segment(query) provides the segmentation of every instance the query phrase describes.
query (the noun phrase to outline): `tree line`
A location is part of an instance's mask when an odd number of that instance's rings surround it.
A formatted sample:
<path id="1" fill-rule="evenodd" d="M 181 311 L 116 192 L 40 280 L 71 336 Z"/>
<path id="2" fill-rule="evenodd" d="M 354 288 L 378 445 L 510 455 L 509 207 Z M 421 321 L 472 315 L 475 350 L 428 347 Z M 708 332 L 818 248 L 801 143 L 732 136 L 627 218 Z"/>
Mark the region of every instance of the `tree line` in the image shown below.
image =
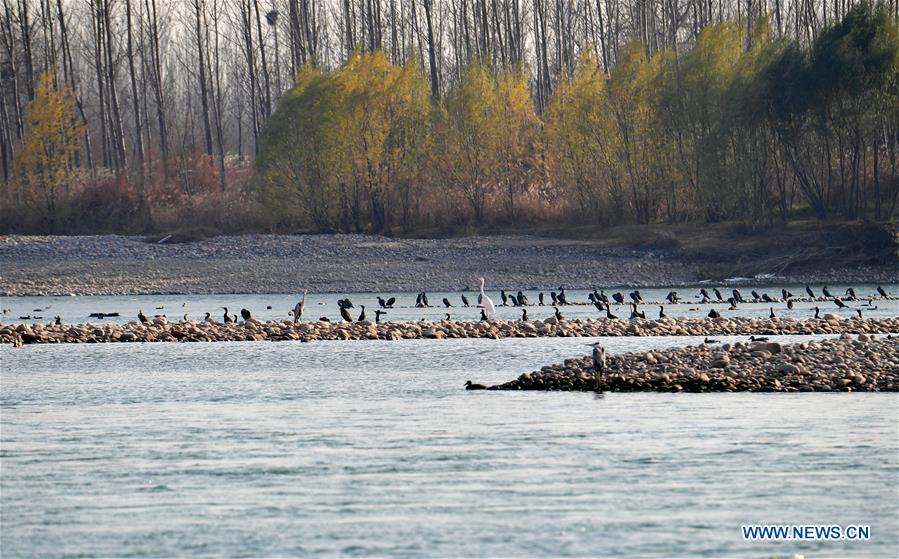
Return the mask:
<path id="1" fill-rule="evenodd" d="M 4 188 L 0 210 L 8 230 L 143 230 L 198 222 L 220 228 L 410 231 L 425 227 L 575 219 L 600 223 L 743 219 L 759 221 L 805 216 L 886 219 L 896 207 L 896 28 L 899 0 L 189 0 L 5 0 L 0 19 L 0 156 Z"/>

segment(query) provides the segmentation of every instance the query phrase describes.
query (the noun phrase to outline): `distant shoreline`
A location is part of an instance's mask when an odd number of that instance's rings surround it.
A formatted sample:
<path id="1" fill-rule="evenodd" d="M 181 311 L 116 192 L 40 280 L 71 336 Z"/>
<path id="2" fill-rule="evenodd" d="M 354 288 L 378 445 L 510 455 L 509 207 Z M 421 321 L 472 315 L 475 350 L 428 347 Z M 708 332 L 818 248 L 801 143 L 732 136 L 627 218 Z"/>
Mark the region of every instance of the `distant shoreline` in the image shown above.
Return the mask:
<path id="1" fill-rule="evenodd" d="M 577 240 L 518 235 L 483 236 L 446 239 L 400 239 L 368 235 L 252 235 L 215 237 L 191 243 L 163 244 L 146 243 L 142 237 L 108 236 L 0 236 L 0 294 L 7 296 L 273 293 L 301 293 L 303 289 L 318 292 L 370 292 L 473 289 L 479 276 L 486 276 L 489 289 L 554 289 L 562 285 L 570 289 L 623 286 L 651 287 L 696 285 L 706 279 L 718 283 L 727 276 L 709 277 L 710 263 L 665 249 L 606 246 L 602 241 Z M 830 269 L 824 260 L 818 268 L 751 279 L 750 285 L 810 283 L 894 283 L 899 275 L 899 264 L 842 266 Z M 760 266 L 748 277 L 774 272 Z M 742 269 L 752 268 L 743 262 Z"/>

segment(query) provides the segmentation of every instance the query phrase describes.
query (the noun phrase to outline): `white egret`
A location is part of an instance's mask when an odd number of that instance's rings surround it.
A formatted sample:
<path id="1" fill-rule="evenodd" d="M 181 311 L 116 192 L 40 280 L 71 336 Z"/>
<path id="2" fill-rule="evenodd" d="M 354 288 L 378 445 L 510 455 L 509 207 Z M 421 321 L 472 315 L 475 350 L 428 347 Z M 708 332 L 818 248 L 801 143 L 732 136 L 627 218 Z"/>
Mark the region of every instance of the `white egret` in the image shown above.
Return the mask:
<path id="1" fill-rule="evenodd" d="M 495 307 L 491 299 L 485 294 L 484 289 L 485 281 L 483 277 L 479 278 L 480 282 L 480 297 L 482 302 L 480 306 L 484 308 L 486 316 L 489 320 L 495 318 Z"/>
<path id="2" fill-rule="evenodd" d="M 301 320 L 303 314 L 305 303 L 307 291 L 304 288 L 303 299 L 296 304 L 292 312 L 294 317 L 294 321 L 295 323 Z"/>

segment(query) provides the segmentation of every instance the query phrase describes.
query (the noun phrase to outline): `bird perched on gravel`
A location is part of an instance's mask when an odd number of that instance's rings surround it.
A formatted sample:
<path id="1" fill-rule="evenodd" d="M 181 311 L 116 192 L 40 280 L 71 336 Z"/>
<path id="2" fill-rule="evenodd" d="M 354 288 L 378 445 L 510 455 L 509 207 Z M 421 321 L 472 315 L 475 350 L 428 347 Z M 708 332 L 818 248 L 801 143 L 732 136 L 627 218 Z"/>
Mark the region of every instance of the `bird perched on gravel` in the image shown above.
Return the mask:
<path id="1" fill-rule="evenodd" d="M 710 318 L 720 318 L 721 316 L 719 312 L 714 309 L 711 309 L 708 314 L 707 316 Z"/>
<path id="2" fill-rule="evenodd" d="M 599 342 L 593 343 L 592 358 L 592 362 L 593 366 L 595 387 L 596 391 L 600 391 L 600 376 L 605 373 L 607 365 L 605 351 Z"/>
<path id="3" fill-rule="evenodd" d="M 350 314 L 348 310 L 345 306 L 341 305 L 340 308 L 340 314 L 344 321 L 349 322 L 353 322 L 352 316 Z"/>

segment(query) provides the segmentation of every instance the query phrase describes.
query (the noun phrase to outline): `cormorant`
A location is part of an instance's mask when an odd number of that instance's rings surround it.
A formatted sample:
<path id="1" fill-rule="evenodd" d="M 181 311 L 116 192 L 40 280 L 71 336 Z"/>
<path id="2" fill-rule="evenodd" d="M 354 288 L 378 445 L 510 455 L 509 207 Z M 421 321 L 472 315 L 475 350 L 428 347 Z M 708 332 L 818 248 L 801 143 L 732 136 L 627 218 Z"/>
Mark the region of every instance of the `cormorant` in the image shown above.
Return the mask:
<path id="1" fill-rule="evenodd" d="M 563 305 L 567 305 L 568 304 L 565 291 L 565 288 L 560 286 L 560 291 L 557 298 L 559 304 Z"/>
<path id="2" fill-rule="evenodd" d="M 422 292 L 422 303 L 424 307 L 428 307 L 430 306 L 428 301 L 427 294 L 424 292 Z"/>
<path id="3" fill-rule="evenodd" d="M 805 287 L 806 293 L 810 296 L 808 297 L 812 298 L 813 300 L 817 298 L 816 297 L 809 285 L 806 285 Z"/>
<path id="4" fill-rule="evenodd" d="M 787 308 L 791 310 L 793 309 L 793 303 L 792 299 L 787 299 Z"/>
<path id="5" fill-rule="evenodd" d="M 380 323 L 380 318 L 382 314 L 386 314 L 386 312 L 379 309 L 375 311 L 376 313 L 376 323 Z"/>
<path id="6" fill-rule="evenodd" d="M 664 311 L 664 308 L 661 304 L 660 306 L 659 317 L 660 319 L 667 318 L 667 316 Z"/>
<path id="7" fill-rule="evenodd" d="M 205 313 L 204 322 L 212 322 L 211 316 L 212 315 L 208 312 Z"/>
<path id="8" fill-rule="evenodd" d="M 610 310 L 608 306 L 606 308 L 606 318 L 609 319 L 617 319 L 618 317 L 610 312 Z"/>
<path id="9" fill-rule="evenodd" d="M 469 301 L 465 295 L 466 294 L 462 294 L 461 297 L 464 307 L 469 307 L 470 305 Z"/>
<path id="10" fill-rule="evenodd" d="M 711 309 L 706 317 L 711 318 L 720 318 L 721 316 L 719 312 L 714 309 Z"/>
<path id="11" fill-rule="evenodd" d="M 720 343 L 719 340 L 711 339 L 707 337 L 704 338 L 704 343 L 707 344 L 709 344 Z"/>
<path id="12" fill-rule="evenodd" d="M 740 292 L 736 289 L 733 289 L 732 293 L 735 301 L 740 303 L 744 303 L 745 301 L 742 296 Z"/>
<path id="13" fill-rule="evenodd" d="M 352 302 L 351 302 L 349 298 L 345 298 L 343 301 L 345 307 L 348 308 L 354 308 L 354 306 Z"/>
<path id="14" fill-rule="evenodd" d="M 138 318 L 140 322 L 144 324 L 148 322 L 148 320 L 146 316 L 143 312 L 141 308 L 138 313 Z"/>
<path id="15" fill-rule="evenodd" d="M 854 288 L 850 287 L 846 289 L 845 294 L 846 296 L 850 297 L 851 301 L 856 299 L 856 294 Z"/>
<path id="16" fill-rule="evenodd" d="M 242 308 L 240 312 L 243 319 L 245 321 L 249 320 L 251 318 L 251 314 L 249 310 Z"/>
<path id="17" fill-rule="evenodd" d="M 507 304 L 507 296 L 504 290 L 501 290 L 500 296 L 502 301 L 502 306 L 506 306 Z"/>
<path id="18" fill-rule="evenodd" d="M 615 292 L 612 297 L 615 300 L 617 304 L 623 304 L 624 302 L 624 297 L 622 293 L 620 292 Z"/>
<path id="19" fill-rule="evenodd" d="M 814 307 L 815 312 L 814 317 L 815 319 L 819 319 L 820 318 L 819 314 L 820 310 L 818 306 Z"/>
<path id="20" fill-rule="evenodd" d="M 760 337 L 750 336 L 750 340 L 756 342 L 766 342 L 770 339 L 767 337 Z"/>
<path id="21" fill-rule="evenodd" d="M 601 312 L 605 309 L 604 304 L 599 300 L 595 299 L 593 303 L 597 310 Z"/>
<path id="22" fill-rule="evenodd" d="M 550 294 L 553 306 L 558 304 L 558 299 L 557 295 L 555 291 L 551 291 Z"/>
<path id="23" fill-rule="evenodd" d="M 775 302 L 767 293 L 763 293 L 762 296 L 762 300 L 765 302 L 771 303 Z"/>
<path id="24" fill-rule="evenodd" d="M 564 318 L 562 314 L 558 308 L 554 306 L 555 312 L 554 311 L 555 318 L 559 321 L 564 320 Z"/>
<path id="25" fill-rule="evenodd" d="M 543 306 L 544 304 L 544 294 L 541 290 L 538 295 L 538 304 L 539 306 Z"/>
<path id="26" fill-rule="evenodd" d="M 642 303 L 642 297 L 639 291 L 635 290 L 629 294 L 629 296 L 634 302 L 635 303 Z"/>
<path id="27" fill-rule="evenodd" d="M 762 298 L 761 297 L 756 290 L 752 290 L 751 293 L 755 301 L 757 301 Z"/>
<path id="28" fill-rule="evenodd" d="M 700 291 L 700 295 L 701 295 L 703 299 L 711 299 L 711 298 L 708 292 L 705 288 L 701 288 Z"/>
<path id="29" fill-rule="evenodd" d="M 361 305 L 361 312 L 357 320 L 361 322 L 367 320 L 367 318 L 365 310 L 365 305 Z"/>
<path id="30" fill-rule="evenodd" d="M 678 293 L 677 295 L 676 291 L 672 291 L 666 296 L 666 300 L 668 300 L 668 302 L 672 304 L 676 304 L 679 298 Z M 704 292 L 706 291 L 703 288 L 703 294 L 705 299 L 708 299 L 708 294 Z"/>
<path id="31" fill-rule="evenodd" d="M 521 292 L 523 291 L 518 291 L 517 295 L 518 303 L 521 306 L 527 305 L 528 303 L 527 297 Z"/>
<path id="32" fill-rule="evenodd" d="M 880 296 L 884 298 L 888 298 L 887 292 L 879 285 L 878 285 L 876 289 Z"/>
<path id="33" fill-rule="evenodd" d="M 416 297 L 415 308 L 419 308 L 423 306 L 422 301 L 422 293 L 418 293 Z"/>
<path id="34" fill-rule="evenodd" d="M 396 298 L 395 297 L 391 297 L 387 299 L 386 304 L 386 308 L 391 309 L 395 303 L 396 302 Z"/>
<path id="35" fill-rule="evenodd" d="M 718 288 L 713 288 L 713 290 L 715 294 L 718 301 L 723 301 L 723 297 L 721 293 Z"/>
<path id="36" fill-rule="evenodd" d="M 776 316 L 773 310 L 773 307 L 769 307 L 769 318 L 774 319 Z"/>
<path id="37" fill-rule="evenodd" d="M 448 298 L 444 297 L 443 300 L 443 304 L 444 304 L 446 308 L 448 308 L 452 306 Z"/>
<path id="38" fill-rule="evenodd" d="M 486 389 L 486 386 L 482 384 L 478 384 L 474 383 L 473 384 L 471 380 L 468 380 L 465 384 L 466 391 L 467 390 L 482 390 Z"/>
<path id="39" fill-rule="evenodd" d="M 481 314 L 480 319 L 482 321 L 487 321 L 487 319 L 488 319 L 484 309 L 483 308 L 479 310 Z"/>
<path id="40" fill-rule="evenodd" d="M 862 313 L 862 309 L 858 308 L 856 309 L 855 309 L 857 313 L 859 318 L 861 319 L 863 318 Z"/>
<path id="41" fill-rule="evenodd" d="M 734 298 L 732 297 L 727 300 L 727 301 L 730 305 L 727 310 L 736 310 L 737 308 L 736 302 Z"/>
<path id="42" fill-rule="evenodd" d="M 834 302 L 838 308 L 847 308 L 847 304 L 846 306 L 841 299 L 837 297 L 834 298 Z"/>
<path id="43" fill-rule="evenodd" d="M 377 296 L 378 303 L 381 309 L 382 307 L 382 309 L 386 308 L 386 303 L 385 299 L 380 296 Z"/>
<path id="44" fill-rule="evenodd" d="M 319 321 L 326 322 L 330 323 L 331 322 L 329 318 L 325 316 L 321 317 L 320 317 Z"/>
<path id="45" fill-rule="evenodd" d="M 632 309 L 630 317 L 631 319 L 640 318 L 644 318 L 645 320 L 645 313 L 637 311 L 637 306 L 635 303 L 631 303 Z"/>
<path id="46" fill-rule="evenodd" d="M 61 319 L 61 317 L 57 315 L 56 317 L 55 315 L 54 324 L 56 325 L 60 325 L 62 324 Z"/>
<path id="47" fill-rule="evenodd" d="M 352 318 L 348 310 L 345 306 L 341 306 L 340 309 L 340 313 L 343 320 L 349 322 L 353 322 Z"/>
<path id="48" fill-rule="evenodd" d="M 528 321 L 527 309 L 525 308 L 523 309 L 522 310 L 522 314 L 521 321 Z"/>
<path id="49" fill-rule="evenodd" d="M 823 293 L 825 297 L 832 297 L 832 296 L 827 287 L 825 285 L 822 289 L 822 293 Z"/>
<path id="50" fill-rule="evenodd" d="M 451 316 L 450 313 L 445 313 L 445 319 L 446 321 L 450 321 L 451 320 Z"/>

